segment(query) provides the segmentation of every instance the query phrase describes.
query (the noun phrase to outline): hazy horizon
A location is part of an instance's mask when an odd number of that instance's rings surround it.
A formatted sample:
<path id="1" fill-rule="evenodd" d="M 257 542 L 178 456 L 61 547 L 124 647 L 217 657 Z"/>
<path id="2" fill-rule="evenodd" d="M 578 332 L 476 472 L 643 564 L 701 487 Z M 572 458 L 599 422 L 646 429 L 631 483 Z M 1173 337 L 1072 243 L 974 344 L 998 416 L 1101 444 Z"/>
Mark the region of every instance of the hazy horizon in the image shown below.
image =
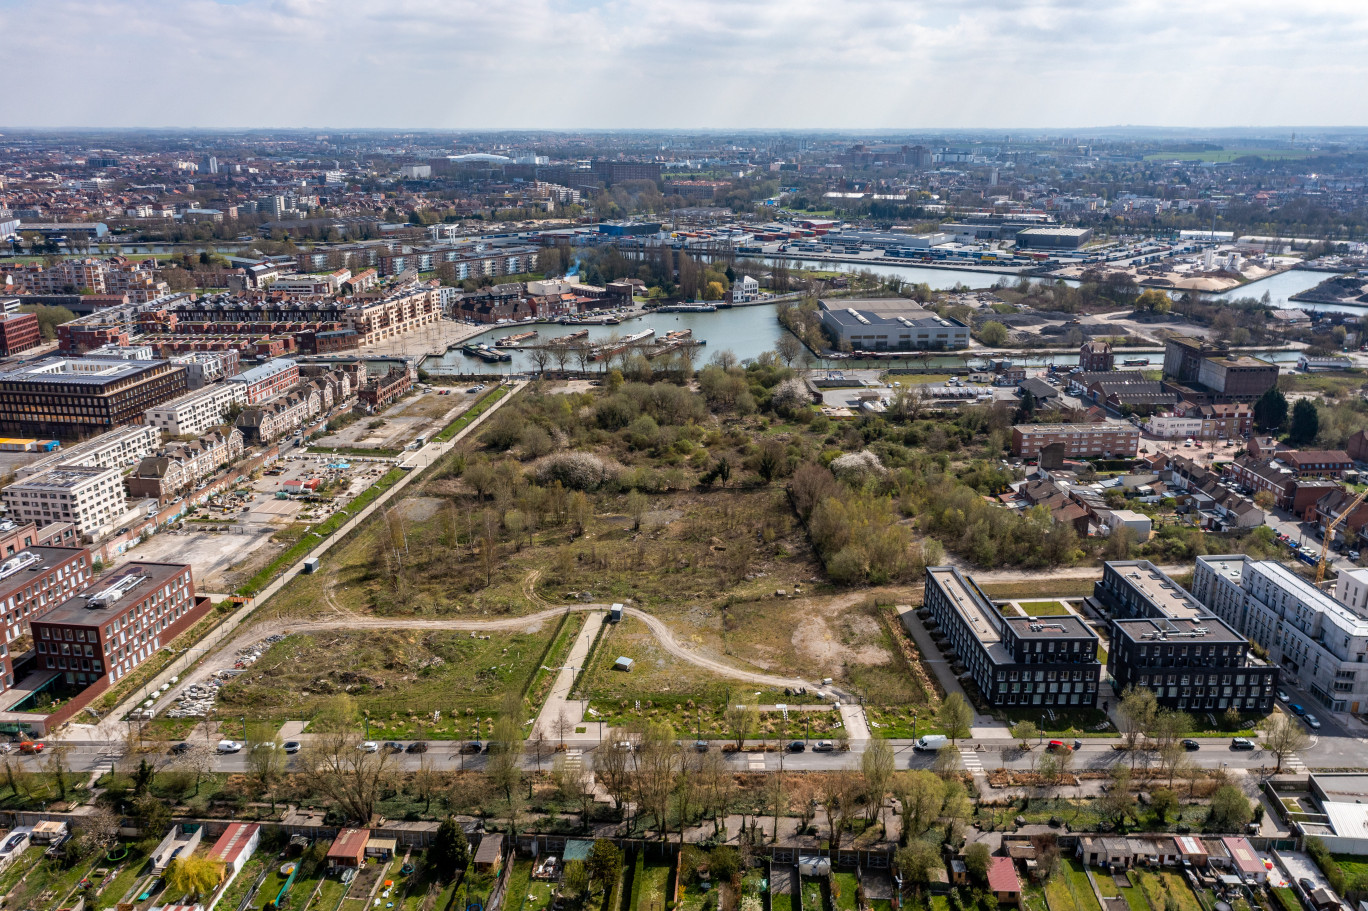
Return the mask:
<path id="1" fill-rule="evenodd" d="M 340 0 L 53 0 L 41 4 L 0 0 L 0 29 L 6 36 L 11 79 L 27 89 L 0 101 L 0 122 L 14 129 L 392 130 L 483 132 L 674 130 L 683 132 L 778 131 L 958 132 L 1016 130 L 1042 133 L 1228 130 L 1325 132 L 1368 128 L 1368 99 L 1351 87 L 1368 83 L 1368 5 L 1340 0 L 1310 0 L 1295 7 L 1270 1 L 1092 2 L 1085 0 L 1006 0 L 968 10 L 952 0 L 855 0 L 835 6 L 815 0 L 678 0 L 516 0 L 496 5 L 464 0 L 398 0 L 380 5 Z"/>

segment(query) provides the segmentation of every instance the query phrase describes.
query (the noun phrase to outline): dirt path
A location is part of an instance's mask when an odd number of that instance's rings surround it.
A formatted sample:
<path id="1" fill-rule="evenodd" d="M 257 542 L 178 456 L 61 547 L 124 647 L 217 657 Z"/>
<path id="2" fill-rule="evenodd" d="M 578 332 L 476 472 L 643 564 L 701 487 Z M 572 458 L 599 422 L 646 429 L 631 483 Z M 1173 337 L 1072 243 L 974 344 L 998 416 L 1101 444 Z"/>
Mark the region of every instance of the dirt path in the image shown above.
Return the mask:
<path id="1" fill-rule="evenodd" d="M 544 609 L 551 609 L 552 605 L 536 593 L 535 588 L 536 583 L 542 573 L 542 569 L 534 569 L 528 573 L 523 582 L 522 587 L 522 592 L 529 602 Z"/>
<path id="2" fill-rule="evenodd" d="M 1047 583 L 1054 580 L 1099 579 L 1102 574 L 1102 567 L 1087 565 L 1068 567 L 1061 567 L 1036 571 L 1016 569 L 988 570 L 977 570 L 952 557 L 947 556 L 947 563 L 955 566 L 962 572 L 972 576 L 977 583 L 1034 582 Z M 1178 564 L 1156 567 L 1167 575 L 1181 575 L 1191 571 L 1191 566 Z"/>

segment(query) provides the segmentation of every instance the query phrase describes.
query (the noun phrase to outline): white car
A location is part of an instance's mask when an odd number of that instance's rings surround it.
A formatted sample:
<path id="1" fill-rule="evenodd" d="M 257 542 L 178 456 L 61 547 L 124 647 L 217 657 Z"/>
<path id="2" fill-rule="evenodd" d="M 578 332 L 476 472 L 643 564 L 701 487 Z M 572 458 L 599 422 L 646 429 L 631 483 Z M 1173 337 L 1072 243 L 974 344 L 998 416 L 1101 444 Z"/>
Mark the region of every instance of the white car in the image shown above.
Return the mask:
<path id="1" fill-rule="evenodd" d="M 371 741 L 364 741 L 358 747 L 358 749 L 366 753 L 377 753 L 379 749 L 378 743 Z"/>
<path id="2" fill-rule="evenodd" d="M 220 754 L 228 754 L 240 752 L 244 746 L 241 742 L 230 740 L 222 740 L 217 745 L 216 752 Z"/>
<path id="3" fill-rule="evenodd" d="M 1319 730 L 1322 726 L 1318 719 L 1312 714 L 1303 715 L 1303 719 L 1308 726 L 1314 730 Z"/>

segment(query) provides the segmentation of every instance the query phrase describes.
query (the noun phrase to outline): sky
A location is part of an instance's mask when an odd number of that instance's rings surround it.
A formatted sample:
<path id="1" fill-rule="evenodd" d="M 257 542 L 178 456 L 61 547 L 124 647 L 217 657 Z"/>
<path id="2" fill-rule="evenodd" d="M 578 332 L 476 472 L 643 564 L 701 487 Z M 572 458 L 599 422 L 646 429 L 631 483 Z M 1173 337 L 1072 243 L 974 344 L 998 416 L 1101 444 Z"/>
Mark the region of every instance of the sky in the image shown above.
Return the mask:
<path id="1" fill-rule="evenodd" d="M 1127 124 L 1199 127 L 1368 124 L 1368 2 L 1361 0 L 571 0 L 0 0 L 0 33 L 8 84 L 0 96 L 0 126 L 67 127 L 530 129 L 879 129 L 1077 128 Z"/>

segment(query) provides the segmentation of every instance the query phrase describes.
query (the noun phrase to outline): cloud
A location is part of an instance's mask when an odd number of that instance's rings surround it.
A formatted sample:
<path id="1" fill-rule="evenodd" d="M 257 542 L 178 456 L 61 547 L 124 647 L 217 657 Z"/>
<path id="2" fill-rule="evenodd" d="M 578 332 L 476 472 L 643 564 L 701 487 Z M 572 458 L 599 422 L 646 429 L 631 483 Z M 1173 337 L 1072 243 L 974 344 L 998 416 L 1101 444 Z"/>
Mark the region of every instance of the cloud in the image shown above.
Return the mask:
<path id="1" fill-rule="evenodd" d="M 844 0 L 386 0 L 47 0 L 41 3 L 0 0 L 0 34 L 5 34 L 10 90 L 0 103 L 0 122 L 10 126 L 71 126 L 527 128 L 892 128 L 1068 126 L 1132 123 L 1199 126 L 1368 123 L 1368 99 L 1354 88 L 1368 82 L 1368 6 L 1356 0 L 1187 0 Z"/>

